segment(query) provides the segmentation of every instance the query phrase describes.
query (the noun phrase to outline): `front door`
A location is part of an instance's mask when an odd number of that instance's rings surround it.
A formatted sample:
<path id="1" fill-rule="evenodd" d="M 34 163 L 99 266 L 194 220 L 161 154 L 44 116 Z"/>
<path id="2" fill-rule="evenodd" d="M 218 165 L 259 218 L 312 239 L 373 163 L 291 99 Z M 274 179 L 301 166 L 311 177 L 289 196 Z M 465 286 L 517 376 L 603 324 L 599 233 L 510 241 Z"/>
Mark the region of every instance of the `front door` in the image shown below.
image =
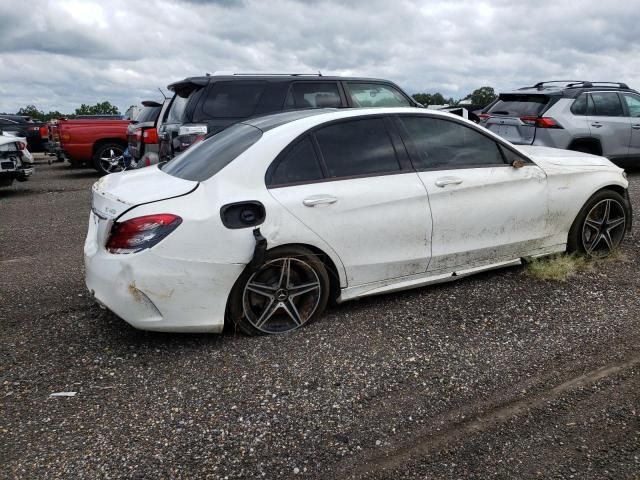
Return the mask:
<path id="1" fill-rule="evenodd" d="M 546 175 L 541 168 L 472 127 L 449 119 L 438 118 L 402 116 L 399 121 L 410 141 L 412 160 L 428 192 L 433 223 L 432 256 L 429 271 L 449 271 L 507 260 L 534 253 L 549 241 L 546 231 L 548 207 L 546 185 Z M 518 169 L 510 164 L 515 160 L 525 162 Z"/>
<path id="2" fill-rule="evenodd" d="M 623 93 L 622 95 L 626 104 L 629 117 L 631 121 L 631 136 L 629 150 L 629 157 L 632 157 L 635 166 L 640 166 L 640 95 L 628 93 Z"/>
<path id="3" fill-rule="evenodd" d="M 631 136 L 631 125 L 630 118 L 626 116 L 620 98 L 616 92 L 589 92 L 590 101 L 588 107 L 587 116 L 592 136 L 598 138 L 602 146 L 603 155 L 611 159 L 619 158 L 623 158 L 628 155 Z"/>
<path id="4" fill-rule="evenodd" d="M 416 172 L 404 168 L 396 153 L 402 144 L 394 142 L 383 117 L 349 120 L 322 127 L 290 147 L 271 166 L 267 181 L 271 193 L 286 209 L 331 246 L 340 258 L 345 268 L 349 287 L 425 272 L 429 262 L 431 235 L 431 219 L 426 191 Z"/>

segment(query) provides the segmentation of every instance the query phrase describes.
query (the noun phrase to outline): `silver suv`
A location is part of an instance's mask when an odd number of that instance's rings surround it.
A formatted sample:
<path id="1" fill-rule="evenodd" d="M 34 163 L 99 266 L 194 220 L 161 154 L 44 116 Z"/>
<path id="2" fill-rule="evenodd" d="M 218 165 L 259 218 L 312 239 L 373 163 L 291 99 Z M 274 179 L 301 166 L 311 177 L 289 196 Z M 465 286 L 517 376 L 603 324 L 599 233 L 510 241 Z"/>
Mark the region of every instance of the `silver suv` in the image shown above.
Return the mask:
<path id="1" fill-rule="evenodd" d="M 602 155 L 622 166 L 640 166 L 640 94 L 623 83 L 576 81 L 548 81 L 502 94 L 479 114 L 480 124 L 515 144 L 546 146 Z"/>

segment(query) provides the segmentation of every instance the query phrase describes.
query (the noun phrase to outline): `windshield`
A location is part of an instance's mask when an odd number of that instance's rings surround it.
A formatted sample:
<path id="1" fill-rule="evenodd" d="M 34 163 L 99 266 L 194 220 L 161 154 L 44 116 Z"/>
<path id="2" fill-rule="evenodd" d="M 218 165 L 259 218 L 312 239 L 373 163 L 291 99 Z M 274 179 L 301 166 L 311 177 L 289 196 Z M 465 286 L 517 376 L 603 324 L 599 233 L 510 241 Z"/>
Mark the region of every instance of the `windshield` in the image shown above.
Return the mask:
<path id="1" fill-rule="evenodd" d="M 177 156 L 160 168 L 165 172 L 180 179 L 195 181 L 203 181 L 209 179 L 221 170 L 260 139 L 262 135 L 262 130 L 246 124 L 238 123 L 207 139 L 194 145 L 185 152 Z"/>

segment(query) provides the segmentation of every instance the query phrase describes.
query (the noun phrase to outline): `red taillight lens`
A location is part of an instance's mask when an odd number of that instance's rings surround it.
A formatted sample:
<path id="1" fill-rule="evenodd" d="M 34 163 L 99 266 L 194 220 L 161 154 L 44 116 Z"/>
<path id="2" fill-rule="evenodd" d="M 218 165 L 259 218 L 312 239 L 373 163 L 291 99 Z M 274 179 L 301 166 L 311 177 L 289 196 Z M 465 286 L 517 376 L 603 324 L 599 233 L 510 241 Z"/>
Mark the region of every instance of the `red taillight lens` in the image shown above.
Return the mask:
<path id="1" fill-rule="evenodd" d="M 490 114 L 485 113 L 482 113 L 478 114 L 478 119 L 479 117 L 480 121 L 484 121 L 488 120 L 491 116 Z"/>
<path id="2" fill-rule="evenodd" d="M 48 127 L 46 126 L 41 126 L 39 129 L 41 138 L 48 138 L 49 133 L 48 131 Z"/>
<path id="3" fill-rule="evenodd" d="M 539 128 L 564 128 L 558 124 L 556 120 L 550 117 L 523 116 L 519 119 L 524 123 L 528 125 L 535 126 Z"/>
<path id="4" fill-rule="evenodd" d="M 158 133 L 157 132 L 156 128 L 151 128 L 144 130 L 143 137 L 143 142 L 146 144 L 155 144 L 159 143 Z"/>
<path id="5" fill-rule="evenodd" d="M 122 222 L 117 222 L 112 226 L 110 236 L 106 246 L 108 252 L 120 254 L 133 253 L 150 248 L 155 245 L 168 235 L 179 226 L 182 221 L 181 217 L 170 214 L 156 214 L 138 217 Z"/>

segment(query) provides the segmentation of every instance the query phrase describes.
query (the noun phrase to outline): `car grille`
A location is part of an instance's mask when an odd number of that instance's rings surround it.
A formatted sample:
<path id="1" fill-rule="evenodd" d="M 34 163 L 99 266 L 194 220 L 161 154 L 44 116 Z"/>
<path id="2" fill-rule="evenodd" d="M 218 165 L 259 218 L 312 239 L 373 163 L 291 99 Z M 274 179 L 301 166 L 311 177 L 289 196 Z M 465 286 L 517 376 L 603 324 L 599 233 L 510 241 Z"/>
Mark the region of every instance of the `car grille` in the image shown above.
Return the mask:
<path id="1" fill-rule="evenodd" d="M 12 170 L 10 169 L 15 169 L 15 163 L 12 161 L 4 161 L 0 162 L 0 168 L 4 170 L 7 169 Z"/>

